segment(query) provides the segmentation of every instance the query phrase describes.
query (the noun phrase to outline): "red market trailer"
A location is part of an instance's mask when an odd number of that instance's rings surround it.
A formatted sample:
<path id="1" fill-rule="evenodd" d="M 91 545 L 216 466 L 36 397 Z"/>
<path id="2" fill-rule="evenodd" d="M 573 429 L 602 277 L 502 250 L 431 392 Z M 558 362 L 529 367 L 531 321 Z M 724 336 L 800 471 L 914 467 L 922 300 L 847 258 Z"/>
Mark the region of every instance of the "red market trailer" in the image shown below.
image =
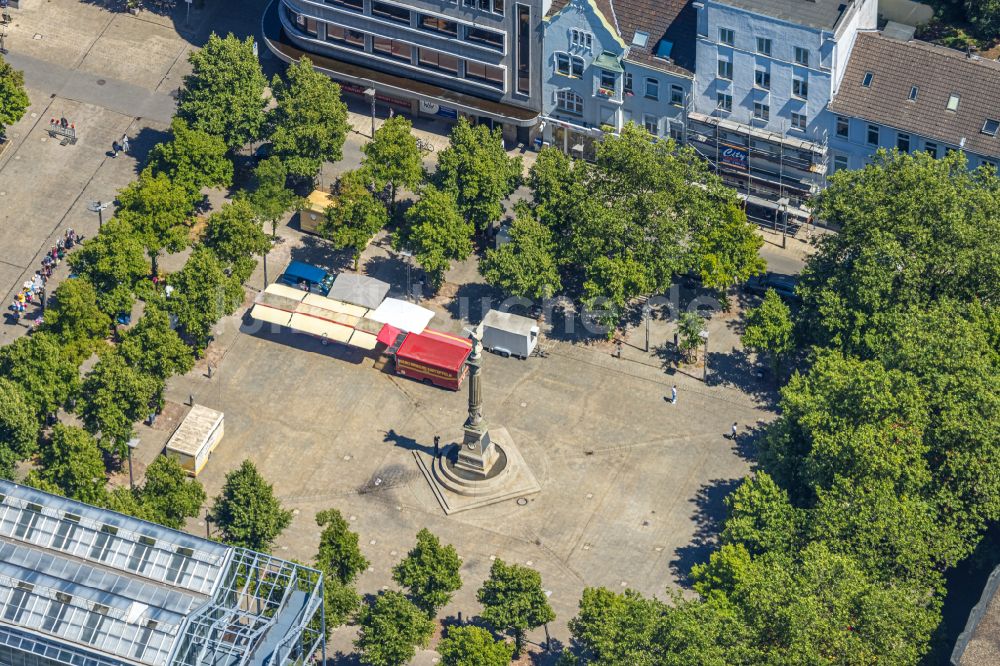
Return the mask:
<path id="1" fill-rule="evenodd" d="M 407 333 L 395 352 L 395 366 L 397 374 L 452 390 L 458 390 L 467 373 L 466 362 L 472 350 L 471 340 L 431 329 L 425 329 L 420 333 Z"/>

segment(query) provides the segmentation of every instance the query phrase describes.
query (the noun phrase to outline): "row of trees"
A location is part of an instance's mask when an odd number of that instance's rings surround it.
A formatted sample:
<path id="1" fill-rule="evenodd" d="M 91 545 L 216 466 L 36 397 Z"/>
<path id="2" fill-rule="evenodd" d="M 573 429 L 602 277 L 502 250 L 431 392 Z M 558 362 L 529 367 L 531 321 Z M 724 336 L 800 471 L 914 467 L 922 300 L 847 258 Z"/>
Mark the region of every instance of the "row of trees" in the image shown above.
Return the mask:
<path id="1" fill-rule="evenodd" d="M 780 416 L 761 436 L 759 469 L 724 500 L 728 510 L 717 552 L 691 572 L 699 599 L 662 601 L 603 589 L 587 589 L 570 627 L 587 663 L 623 665 L 860 663 L 917 664 L 928 653 L 932 633 L 940 621 L 945 572 L 972 552 L 987 526 L 1000 517 L 1000 487 L 994 473 L 1000 461 L 1000 388 L 995 379 L 1000 368 L 1000 317 L 996 308 L 1000 291 L 1000 182 L 992 168 L 969 172 L 959 153 L 937 161 L 927 155 L 882 154 L 865 170 L 838 173 L 818 201 L 817 215 L 843 229 L 821 240 L 801 279 L 802 306 L 792 315 L 773 293 L 749 316 L 745 337 L 767 342 L 774 359 L 802 358 L 802 366 L 781 390 Z"/>

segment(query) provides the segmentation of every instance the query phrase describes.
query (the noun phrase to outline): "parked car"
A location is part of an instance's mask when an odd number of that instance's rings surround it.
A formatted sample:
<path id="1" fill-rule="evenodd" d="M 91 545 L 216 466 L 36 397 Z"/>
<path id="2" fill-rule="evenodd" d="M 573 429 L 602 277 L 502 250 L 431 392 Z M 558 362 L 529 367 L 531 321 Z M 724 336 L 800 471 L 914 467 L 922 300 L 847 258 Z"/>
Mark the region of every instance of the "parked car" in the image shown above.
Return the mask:
<path id="1" fill-rule="evenodd" d="M 799 302 L 801 299 L 795 291 L 795 288 L 798 281 L 795 276 L 767 272 L 766 274 L 754 277 L 747 281 L 745 288 L 747 292 L 763 295 L 769 289 L 773 289 L 782 299 L 792 302 Z"/>
<path id="2" fill-rule="evenodd" d="M 299 261 L 292 261 L 275 281 L 289 286 L 326 296 L 331 289 L 335 276 L 319 267 Z"/>

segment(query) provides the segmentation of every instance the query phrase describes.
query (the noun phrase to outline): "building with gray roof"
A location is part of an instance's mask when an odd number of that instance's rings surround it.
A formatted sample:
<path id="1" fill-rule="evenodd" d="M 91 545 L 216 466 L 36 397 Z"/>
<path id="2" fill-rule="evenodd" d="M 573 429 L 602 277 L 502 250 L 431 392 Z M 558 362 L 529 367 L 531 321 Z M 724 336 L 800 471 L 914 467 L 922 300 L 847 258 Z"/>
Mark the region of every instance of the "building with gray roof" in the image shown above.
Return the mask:
<path id="1" fill-rule="evenodd" d="M 266 554 L 229 546 L 0 479 L 0 665 L 21 666 L 253 666 L 298 664 L 325 653 L 322 573 Z"/>

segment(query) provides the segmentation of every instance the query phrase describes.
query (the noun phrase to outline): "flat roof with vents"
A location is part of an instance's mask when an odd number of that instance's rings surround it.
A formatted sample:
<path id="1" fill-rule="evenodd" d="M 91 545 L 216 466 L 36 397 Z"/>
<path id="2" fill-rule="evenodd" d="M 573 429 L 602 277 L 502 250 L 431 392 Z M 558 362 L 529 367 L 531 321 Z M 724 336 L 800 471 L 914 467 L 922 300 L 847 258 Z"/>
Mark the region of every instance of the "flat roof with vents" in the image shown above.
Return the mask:
<path id="1" fill-rule="evenodd" d="M 283 560 L 214 542 L 124 515 L 0 480 L 0 654 L 11 651 L 43 656 L 53 662 L 70 666 L 169 666 L 287 664 L 307 661 L 317 650 L 325 654 L 324 631 L 317 628 L 317 613 L 322 602 L 322 577 L 319 572 Z"/>

